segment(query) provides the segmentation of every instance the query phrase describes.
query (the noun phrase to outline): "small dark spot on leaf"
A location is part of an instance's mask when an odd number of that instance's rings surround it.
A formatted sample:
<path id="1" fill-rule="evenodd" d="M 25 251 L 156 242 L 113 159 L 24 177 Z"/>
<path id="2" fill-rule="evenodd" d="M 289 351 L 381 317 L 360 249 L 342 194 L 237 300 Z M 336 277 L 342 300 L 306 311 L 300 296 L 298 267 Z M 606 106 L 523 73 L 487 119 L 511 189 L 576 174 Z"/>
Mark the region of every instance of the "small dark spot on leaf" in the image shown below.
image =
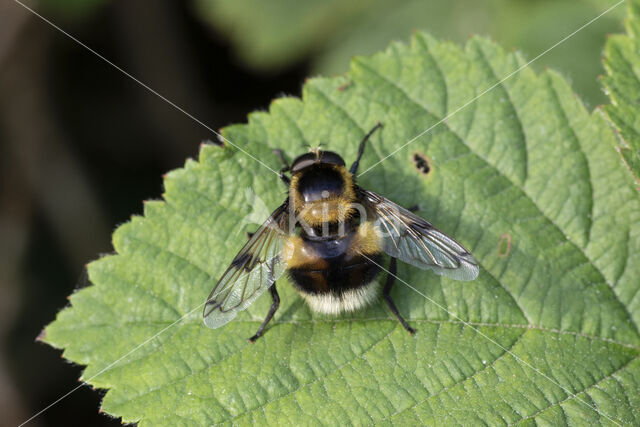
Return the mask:
<path id="1" fill-rule="evenodd" d="M 417 152 L 413 154 L 413 158 L 414 165 L 419 172 L 425 175 L 429 174 L 431 170 L 431 167 L 428 158 L 424 155 L 420 153 Z"/>
<path id="2" fill-rule="evenodd" d="M 500 238 L 498 243 L 497 252 L 497 256 L 501 258 L 505 258 L 510 252 L 511 248 L 511 236 L 509 233 L 505 233 L 500 236 Z"/>

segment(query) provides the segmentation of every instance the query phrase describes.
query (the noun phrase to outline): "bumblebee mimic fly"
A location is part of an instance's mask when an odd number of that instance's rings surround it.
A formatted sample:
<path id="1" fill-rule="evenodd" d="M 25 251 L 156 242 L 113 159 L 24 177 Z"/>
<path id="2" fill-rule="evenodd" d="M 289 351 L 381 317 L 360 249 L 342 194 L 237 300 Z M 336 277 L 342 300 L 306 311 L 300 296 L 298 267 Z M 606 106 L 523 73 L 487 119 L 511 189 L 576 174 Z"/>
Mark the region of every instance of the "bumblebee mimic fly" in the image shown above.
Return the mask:
<path id="1" fill-rule="evenodd" d="M 390 256 L 390 261 L 382 294 L 387 305 L 405 329 L 411 333 L 415 332 L 399 313 L 390 295 L 395 277 L 397 259 L 423 269 L 431 269 L 437 274 L 458 280 L 474 280 L 479 272 L 478 263 L 464 247 L 412 212 L 373 192 L 360 187 L 355 183 L 358 166 L 368 139 L 382 125 L 378 123 L 360 142 L 356 160 L 347 171 L 343 158 L 334 152 L 317 149 L 299 156 L 289 166 L 281 152 L 275 150 L 284 165 L 279 176 L 288 187 L 288 197 L 255 232 L 233 260 L 211 292 L 206 302 L 203 315 L 205 324 L 211 328 L 221 327 L 250 305 L 265 291 L 269 290 L 273 301 L 266 318 L 250 341 L 258 339 L 278 308 L 280 301 L 275 282 L 286 273 L 291 283 L 314 311 L 333 314 L 359 309 L 377 299 L 380 293 L 377 279 L 382 269 L 381 264 L 384 255 Z"/>

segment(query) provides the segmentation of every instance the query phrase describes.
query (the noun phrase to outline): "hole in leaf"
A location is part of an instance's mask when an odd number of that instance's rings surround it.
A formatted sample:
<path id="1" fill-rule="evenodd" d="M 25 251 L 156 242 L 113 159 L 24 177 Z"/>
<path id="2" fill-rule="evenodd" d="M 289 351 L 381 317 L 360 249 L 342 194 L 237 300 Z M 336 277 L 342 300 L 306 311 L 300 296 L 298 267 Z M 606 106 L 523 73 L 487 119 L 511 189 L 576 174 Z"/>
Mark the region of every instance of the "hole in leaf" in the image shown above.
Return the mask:
<path id="1" fill-rule="evenodd" d="M 413 154 L 413 160 L 415 168 L 421 173 L 425 175 L 428 175 L 431 170 L 431 167 L 428 158 L 424 155 L 420 153 L 417 152 Z"/>

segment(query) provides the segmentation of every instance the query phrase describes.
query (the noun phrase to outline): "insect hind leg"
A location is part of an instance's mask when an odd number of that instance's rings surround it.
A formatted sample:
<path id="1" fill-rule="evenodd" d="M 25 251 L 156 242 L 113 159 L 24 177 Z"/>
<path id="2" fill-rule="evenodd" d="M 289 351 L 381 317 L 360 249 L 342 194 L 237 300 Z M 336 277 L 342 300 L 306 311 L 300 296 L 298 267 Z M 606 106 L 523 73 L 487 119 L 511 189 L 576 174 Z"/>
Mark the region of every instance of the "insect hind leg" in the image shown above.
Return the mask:
<path id="1" fill-rule="evenodd" d="M 262 335 L 265 328 L 274 315 L 278 308 L 280 303 L 280 299 L 276 289 L 276 284 L 275 281 L 269 289 L 272 297 L 272 304 L 266 317 L 256 333 L 251 337 L 247 340 L 251 343 L 253 343 Z"/>
<path id="2" fill-rule="evenodd" d="M 355 161 L 350 168 L 350 172 L 353 176 L 357 173 L 358 165 L 359 167 L 359 162 L 363 154 L 366 143 L 373 133 L 377 130 L 383 126 L 382 123 L 378 122 L 364 137 L 359 146 L 358 151 L 357 157 Z"/>
<path id="3" fill-rule="evenodd" d="M 383 291 L 383 296 L 389 308 L 404 328 L 406 330 L 413 335 L 417 329 L 411 328 L 400 314 L 392 298 L 391 297 L 390 292 L 395 281 L 395 277 L 397 269 L 397 262 L 396 258 L 392 257 L 390 262 L 389 269 L 387 275 L 387 279 Z"/>

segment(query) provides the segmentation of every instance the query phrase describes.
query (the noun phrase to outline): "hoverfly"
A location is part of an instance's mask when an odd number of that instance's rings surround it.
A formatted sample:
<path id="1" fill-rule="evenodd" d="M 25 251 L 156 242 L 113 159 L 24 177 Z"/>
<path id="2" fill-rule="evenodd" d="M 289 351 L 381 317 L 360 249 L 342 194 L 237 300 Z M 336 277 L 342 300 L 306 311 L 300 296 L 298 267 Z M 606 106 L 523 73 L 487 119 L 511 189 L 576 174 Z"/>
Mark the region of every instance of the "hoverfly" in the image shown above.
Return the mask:
<path id="1" fill-rule="evenodd" d="M 275 282 L 286 272 L 291 283 L 314 311 L 335 314 L 358 309 L 374 301 L 379 295 L 377 277 L 380 272 L 383 253 L 391 257 L 382 295 L 388 307 L 405 329 L 411 333 L 415 332 L 402 317 L 390 295 L 395 277 L 397 259 L 423 269 L 431 269 L 437 274 L 464 281 L 476 279 L 479 271 L 477 262 L 464 247 L 412 212 L 373 192 L 355 185 L 356 173 L 367 141 L 382 125 L 378 123 L 360 142 L 356 160 L 347 171 L 343 158 L 334 152 L 317 149 L 296 158 L 290 167 L 279 150 L 275 151 L 284 164 L 279 176 L 288 187 L 288 197 L 257 230 L 235 257 L 209 295 L 203 313 L 205 324 L 211 328 L 217 328 L 229 322 L 268 289 L 272 298 L 272 304 L 263 323 L 249 341 L 253 342 L 260 336 L 278 308 L 280 300 Z"/>

